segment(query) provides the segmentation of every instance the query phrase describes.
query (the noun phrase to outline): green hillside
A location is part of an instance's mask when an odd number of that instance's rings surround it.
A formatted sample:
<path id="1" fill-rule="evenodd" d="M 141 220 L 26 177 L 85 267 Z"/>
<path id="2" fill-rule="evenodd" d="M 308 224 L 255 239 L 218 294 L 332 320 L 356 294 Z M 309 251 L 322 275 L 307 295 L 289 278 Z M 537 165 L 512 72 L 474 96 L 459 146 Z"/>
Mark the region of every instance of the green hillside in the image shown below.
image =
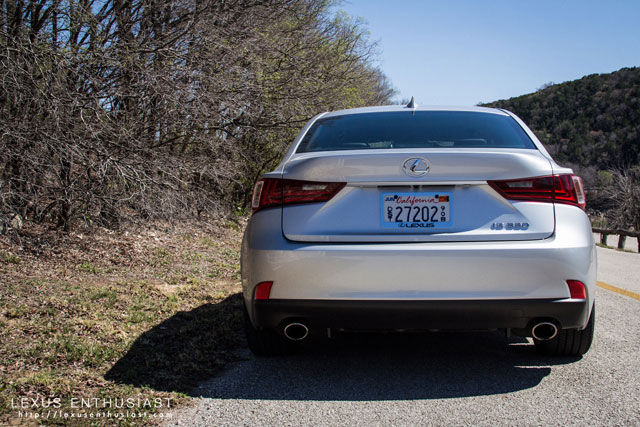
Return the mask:
<path id="1" fill-rule="evenodd" d="M 504 108 L 515 113 L 528 124 L 560 164 L 573 167 L 586 179 L 588 185 L 595 185 L 598 178 L 598 171 L 617 169 L 624 170 L 640 164 L 640 67 L 622 69 L 613 73 L 588 75 L 578 80 L 557 84 L 551 84 L 534 93 L 486 104 L 486 106 Z"/>

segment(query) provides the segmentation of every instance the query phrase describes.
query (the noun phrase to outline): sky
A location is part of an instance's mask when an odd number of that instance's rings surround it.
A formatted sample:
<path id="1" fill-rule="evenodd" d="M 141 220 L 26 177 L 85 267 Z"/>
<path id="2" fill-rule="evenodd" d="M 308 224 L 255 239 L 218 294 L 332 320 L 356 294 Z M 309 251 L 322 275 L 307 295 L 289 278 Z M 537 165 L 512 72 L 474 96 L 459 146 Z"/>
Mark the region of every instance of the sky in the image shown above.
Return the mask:
<path id="1" fill-rule="evenodd" d="M 415 97 L 417 103 L 425 105 L 474 105 L 533 92 L 548 82 L 560 82 L 577 79 L 590 74 L 611 72 L 624 67 L 640 66 L 640 0 L 579 1 L 571 0 L 509 0 L 347 0 L 337 8 L 366 21 L 371 40 L 378 42 L 378 63 L 399 93 L 397 100 Z"/>

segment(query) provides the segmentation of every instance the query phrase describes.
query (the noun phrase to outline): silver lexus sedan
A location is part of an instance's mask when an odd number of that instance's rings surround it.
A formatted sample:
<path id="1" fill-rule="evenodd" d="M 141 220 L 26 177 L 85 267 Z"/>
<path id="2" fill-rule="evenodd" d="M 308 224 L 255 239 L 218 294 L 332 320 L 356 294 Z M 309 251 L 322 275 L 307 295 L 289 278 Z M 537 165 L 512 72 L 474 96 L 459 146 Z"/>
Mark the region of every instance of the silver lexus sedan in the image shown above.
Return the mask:
<path id="1" fill-rule="evenodd" d="M 580 356 L 589 350 L 594 332 L 594 300 L 596 281 L 596 253 L 590 223 L 585 211 L 585 194 L 581 179 L 570 169 L 557 165 L 530 129 L 515 115 L 502 109 L 417 107 L 413 102 L 406 106 L 369 107 L 319 114 L 305 125 L 276 169 L 264 175 L 256 184 L 252 199 L 252 213 L 242 244 L 242 282 L 245 306 L 245 329 L 250 349 L 257 355 L 285 354 L 310 335 L 335 331 L 398 330 L 500 330 L 533 339 L 538 352 L 549 355 Z"/>

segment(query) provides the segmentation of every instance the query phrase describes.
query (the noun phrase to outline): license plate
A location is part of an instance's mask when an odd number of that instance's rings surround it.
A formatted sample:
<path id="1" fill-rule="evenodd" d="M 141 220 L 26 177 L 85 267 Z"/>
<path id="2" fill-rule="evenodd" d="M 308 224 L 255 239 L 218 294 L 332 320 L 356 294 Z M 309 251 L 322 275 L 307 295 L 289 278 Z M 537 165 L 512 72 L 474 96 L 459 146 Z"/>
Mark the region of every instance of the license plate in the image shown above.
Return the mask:
<path id="1" fill-rule="evenodd" d="M 435 192 L 431 193 L 402 193 L 386 193 L 382 195 L 382 214 L 381 222 L 383 227 L 415 229 L 424 228 L 437 228 L 450 226 L 451 222 L 451 212 L 450 205 L 452 196 L 448 193 Z"/>

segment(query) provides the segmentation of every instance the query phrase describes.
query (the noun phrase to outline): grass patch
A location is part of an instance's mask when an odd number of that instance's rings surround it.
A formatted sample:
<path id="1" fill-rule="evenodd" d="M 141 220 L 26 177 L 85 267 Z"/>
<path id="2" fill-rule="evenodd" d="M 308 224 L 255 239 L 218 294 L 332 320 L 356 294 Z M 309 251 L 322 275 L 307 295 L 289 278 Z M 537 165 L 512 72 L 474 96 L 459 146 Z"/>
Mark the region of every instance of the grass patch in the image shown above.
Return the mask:
<path id="1" fill-rule="evenodd" d="M 179 229 L 151 227 L 120 233 L 107 232 L 76 238 L 71 234 L 59 236 L 56 244 L 30 251 L 18 248 L 10 240 L 0 240 L 0 254 L 3 267 L 0 294 L 0 425 L 23 423 L 10 403 L 22 398 L 41 399 L 60 398 L 62 411 L 71 410 L 73 398 L 171 399 L 171 406 L 185 403 L 189 392 L 196 384 L 219 371 L 232 357 L 228 350 L 242 343 L 239 267 L 240 228 L 226 223 L 211 224 L 181 224 Z M 95 419 L 90 422 L 95 425 L 147 425 L 159 419 L 143 418 L 139 419 Z M 88 425 L 84 419 L 41 420 L 46 425 Z M 35 408 L 30 411 L 44 414 L 47 409 Z M 146 408 L 150 414 L 164 408 Z M 11 254 L 20 251 L 20 258 Z"/>
<path id="2" fill-rule="evenodd" d="M 102 273 L 101 269 L 97 268 L 93 263 L 89 262 L 84 262 L 78 266 L 78 271 L 93 274 L 100 274 Z"/>
<path id="3" fill-rule="evenodd" d="M 114 307 L 118 299 L 118 294 L 114 291 L 110 289 L 99 289 L 95 290 L 92 290 L 88 296 L 89 300 L 95 303 L 100 304 L 108 308 Z"/>
<path id="4" fill-rule="evenodd" d="M 16 255 L 15 255 L 10 252 L 0 252 L 0 261 L 11 264 L 20 264 L 21 260 L 21 258 Z"/>

